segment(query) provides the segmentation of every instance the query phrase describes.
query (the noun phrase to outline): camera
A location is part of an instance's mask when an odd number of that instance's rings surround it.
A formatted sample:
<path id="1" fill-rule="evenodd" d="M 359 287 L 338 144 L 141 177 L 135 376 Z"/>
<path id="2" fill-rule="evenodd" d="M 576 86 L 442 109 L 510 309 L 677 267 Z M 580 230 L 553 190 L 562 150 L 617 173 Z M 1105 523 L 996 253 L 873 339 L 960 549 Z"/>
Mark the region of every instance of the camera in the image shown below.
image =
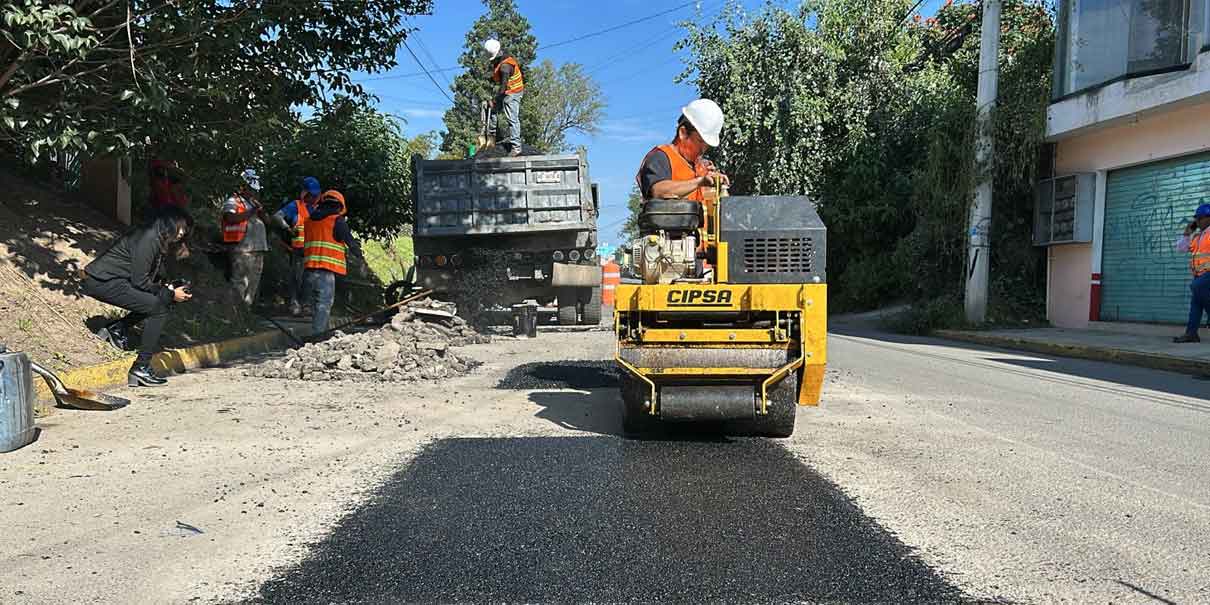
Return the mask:
<path id="1" fill-rule="evenodd" d="M 179 279 L 170 283 L 169 286 L 174 290 L 179 288 L 183 288 L 186 294 L 192 295 L 191 283 L 186 280 Z"/>

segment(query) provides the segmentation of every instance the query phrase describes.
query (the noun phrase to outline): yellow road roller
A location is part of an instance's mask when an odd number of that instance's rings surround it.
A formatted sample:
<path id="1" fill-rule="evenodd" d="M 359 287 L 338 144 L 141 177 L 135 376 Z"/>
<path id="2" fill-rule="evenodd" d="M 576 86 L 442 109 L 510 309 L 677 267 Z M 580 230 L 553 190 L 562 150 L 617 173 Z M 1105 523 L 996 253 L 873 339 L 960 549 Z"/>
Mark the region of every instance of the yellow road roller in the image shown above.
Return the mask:
<path id="1" fill-rule="evenodd" d="M 826 229 L 809 198 L 796 196 L 721 196 L 707 204 L 686 200 L 648 200 L 638 217 L 640 235 L 631 248 L 631 272 L 642 281 L 617 286 L 615 303 L 616 361 L 619 367 L 624 433 L 643 434 L 660 423 L 691 422 L 715 425 L 731 435 L 788 437 L 793 434 L 797 406 L 818 406 L 825 372 L 827 318 Z"/>

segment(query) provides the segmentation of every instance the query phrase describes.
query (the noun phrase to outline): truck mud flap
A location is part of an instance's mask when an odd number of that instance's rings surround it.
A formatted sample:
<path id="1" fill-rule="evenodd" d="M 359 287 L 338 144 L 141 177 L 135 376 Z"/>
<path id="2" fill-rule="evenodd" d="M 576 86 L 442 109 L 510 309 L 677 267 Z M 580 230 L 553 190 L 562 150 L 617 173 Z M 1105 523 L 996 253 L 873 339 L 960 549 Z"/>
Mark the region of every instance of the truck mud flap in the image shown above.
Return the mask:
<path id="1" fill-rule="evenodd" d="M 575 265 L 560 263 L 553 263 L 552 287 L 593 287 L 601 285 L 602 279 L 602 270 L 600 266 L 586 265 Z"/>

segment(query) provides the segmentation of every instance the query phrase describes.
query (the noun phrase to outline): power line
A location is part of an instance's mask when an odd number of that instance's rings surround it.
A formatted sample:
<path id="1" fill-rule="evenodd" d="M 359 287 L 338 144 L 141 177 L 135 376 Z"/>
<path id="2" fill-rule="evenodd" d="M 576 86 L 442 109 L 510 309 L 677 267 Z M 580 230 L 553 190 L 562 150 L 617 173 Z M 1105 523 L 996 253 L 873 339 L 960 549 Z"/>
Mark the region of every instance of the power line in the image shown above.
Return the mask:
<path id="1" fill-rule="evenodd" d="M 437 66 L 438 62 L 431 53 L 421 37 L 418 29 L 417 31 L 413 32 L 422 54 L 426 57 L 434 68 Z M 440 72 L 443 80 L 449 89 L 453 88 L 452 84 L 442 71 Z"/>
<path id="2" fill-rule="evenodd" d="M 608 33 L 662 16 L 686 8 L 695 4 L 695 0 L 652 14 L 624 23 L 553 44 L 539 46 L 538 49 L 543 50 L 563 46 Z"/>
<path id="3" fill-rule="evenodd" d="M 412 57 L 421 68 L 428 78 L 433 84 L 452 105 L 456 102 L 437 81 L 412 49 L 405 39 L 402 43 Z"/>
<path id="4" fill-rule="evenodd" d="M 544 50 L 563 46 L 606 34 L 669 14 L 696 4 L 696 0 L 680 4 L 672 8 L 638 18 L 627 22 L 589 33 L 570 39 L 551 44 L 538 46 L 536 50 Z M 431 70 L 424 66 L 423 71 L 401 74 L 394 74 L 361 79 L 356 82 L 377 81 L 395 79 L 403 79 L 424 76 L 432 77 L 432 73 L 442 73 L 464 69 L 460 66 L 440 68 L 436 68 L 436 63 L 434 60 L 434 69 Z"/>

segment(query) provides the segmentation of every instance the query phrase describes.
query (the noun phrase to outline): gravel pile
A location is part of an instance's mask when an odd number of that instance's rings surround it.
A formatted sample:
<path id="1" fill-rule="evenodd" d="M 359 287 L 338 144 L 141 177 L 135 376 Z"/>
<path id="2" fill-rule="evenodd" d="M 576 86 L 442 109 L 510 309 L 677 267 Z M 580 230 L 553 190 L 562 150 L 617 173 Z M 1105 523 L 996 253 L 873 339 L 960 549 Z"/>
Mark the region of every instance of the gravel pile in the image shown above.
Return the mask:
<path id="1" fill-rule="evenodd" d="M 353 334 L 338 332 L 328 340 L 288 351 L 284 359 L 269 361 L 250 368 L 247 372 L 249 376 L 317 381 L 344 380 L 402 382 L 442 379 L 464 374 L 480 364 L 475 361 L 458 355 L 451 349 L 467 345 L 490 342 L 490 336 L 478 334 L 463 318 L 454 316 L 455 305 L 433 301 L 418 301 L 405 307 L 385 326 L 375 330 Z"/>

